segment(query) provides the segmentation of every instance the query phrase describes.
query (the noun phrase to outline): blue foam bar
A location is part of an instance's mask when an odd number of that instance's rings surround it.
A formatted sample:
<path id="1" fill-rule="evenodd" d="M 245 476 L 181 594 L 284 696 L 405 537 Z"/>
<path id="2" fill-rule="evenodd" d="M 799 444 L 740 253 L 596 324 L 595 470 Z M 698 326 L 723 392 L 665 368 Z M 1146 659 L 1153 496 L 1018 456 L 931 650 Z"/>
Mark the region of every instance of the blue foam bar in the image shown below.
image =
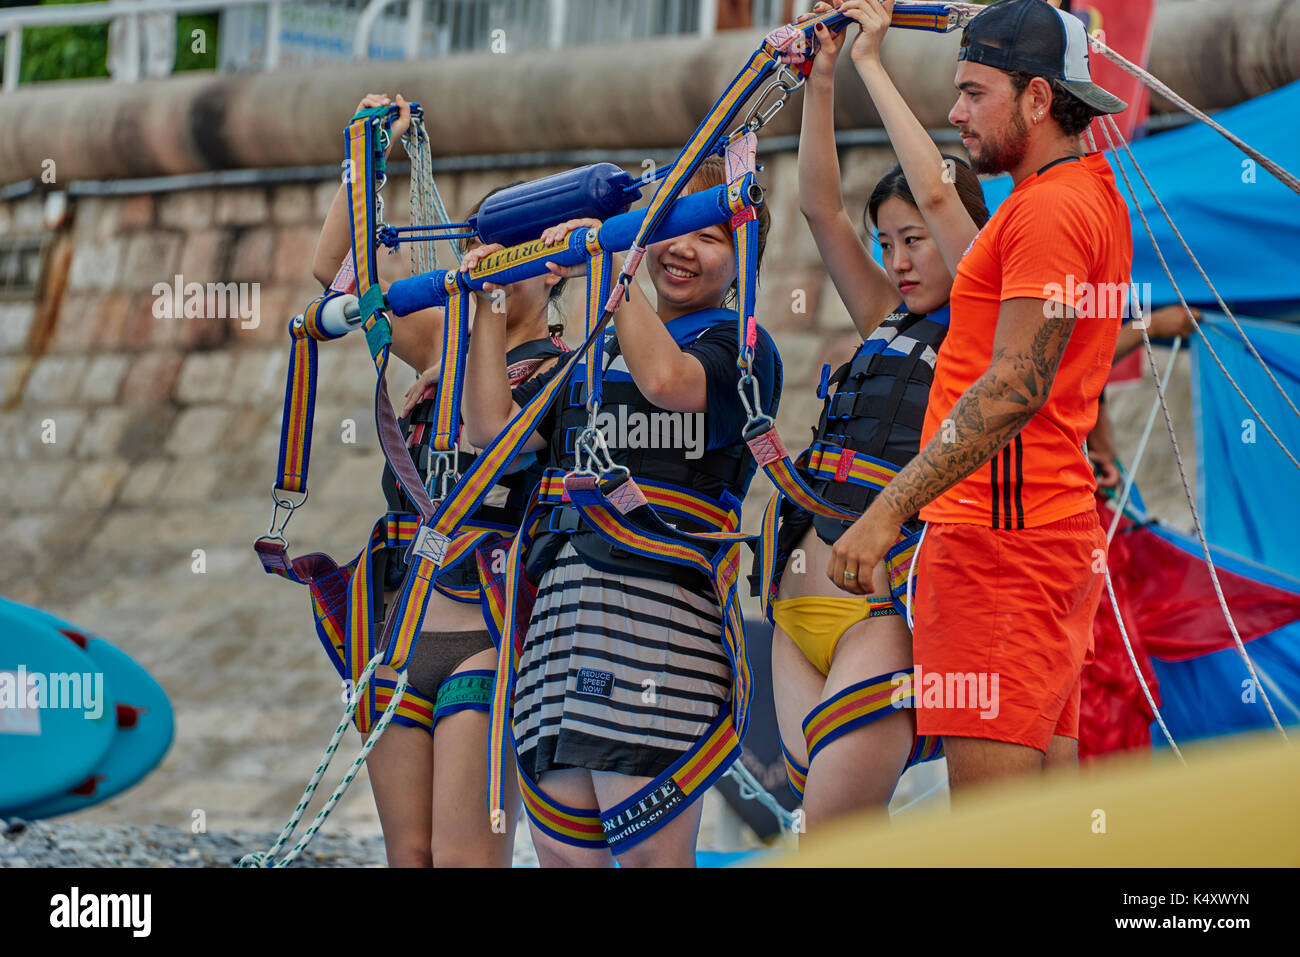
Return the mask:
<path id="1" fill-rule="evenodd" d="M 537 239 L 498 252 L 487 258 L 470 274 L 459 274 L 458 281 L 464 290 L 478 290 L 486 281 L 503 285 L 545 274 L 547 261 L 563 265 L 578 265 L 586 262 L 586 228 L 569 234 L 566 248 L 555 247 L 540 255 L 546 247 Z M 725 185 L 678 198 L 650 238 L 652 243 L 699 230 L 730 220 Z M 402 316 L 427 308 L 445 306 L 447 297 L 445 269 L 434 271 L 392 283 L 385 297 L 392 315 Z M 613 216 L 599 227 L 598 236 L 602 250 L 618 252 L 626 251 L 636 236 L 645 214 L 644 208 Z"/>

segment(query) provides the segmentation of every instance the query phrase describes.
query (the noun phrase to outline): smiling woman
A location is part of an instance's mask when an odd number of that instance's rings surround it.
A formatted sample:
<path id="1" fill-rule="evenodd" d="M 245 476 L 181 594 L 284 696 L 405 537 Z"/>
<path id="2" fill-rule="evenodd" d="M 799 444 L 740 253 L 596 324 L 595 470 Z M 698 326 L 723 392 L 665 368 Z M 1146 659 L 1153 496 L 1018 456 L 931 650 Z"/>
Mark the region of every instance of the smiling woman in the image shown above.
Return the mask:
<path id="1" fill-rule="evenodd" d="M 579 465 L 575 440 L 590 420 L 581 365 L 526 447 L 547 452 L 549 468 L 540 493 L 545 506 L 523 570 L 538 591 L 519 659 L 513 704 L 514 739 L 535 846 L 542 866 L 611 866 L 616 853 L 622 866 L 693 866 L 702 805 L 685 784 L 700 755 L 729 727 L 732 666 L 723 642 L 723 616 L 715 584 L 698 569 L 643 555 L 615 545 L 569 499 L 564 477 Z M 633 478 L 607 494 L 641 488 L 662 516 L 683 533 L 733 532 L 756 463 L 740 435 L 747 419 L 738 394 L 737 314 L 724 306 L 737 290 L 737 256 L 729 230 L 714 226 L 649 245 L 644 255 L 657 300 L 652 304 L 634 282 L 614 318 L 615 334 L 604 342 L 600 415 L 631 423 L 703 418 L 703 429 L 656 430 L 628 429 L 609 444 L 610 470 Z M 512 402 L 498 384 L 503 344 L 498 319 L 480 307 L 471 344 L 467 387 L 479 434 L 496 435 L 549 380 L 541 375 L 517 390 Z M 779 359 L 768 333 L 755 325 L 752 367 L 763 409 L 775 413 L 780 391 Z M 723 184 L 728 176 L 721 158 L 710 157 L 686 186 L 696 192 Z M 575 229 L 599 224 L 593 220 L 570 220 L 542 233 L 543 243 L 557 243 Z M 623 519 L 635 531 L 654 517 L 632 508 Z M 577 276 L 587 268 L 548 265 L 555 276 Z M 466 270 L 493 250 L 486 246 L 465 258 Z M 760 251 L 768 217 L 757 210 Z"/>

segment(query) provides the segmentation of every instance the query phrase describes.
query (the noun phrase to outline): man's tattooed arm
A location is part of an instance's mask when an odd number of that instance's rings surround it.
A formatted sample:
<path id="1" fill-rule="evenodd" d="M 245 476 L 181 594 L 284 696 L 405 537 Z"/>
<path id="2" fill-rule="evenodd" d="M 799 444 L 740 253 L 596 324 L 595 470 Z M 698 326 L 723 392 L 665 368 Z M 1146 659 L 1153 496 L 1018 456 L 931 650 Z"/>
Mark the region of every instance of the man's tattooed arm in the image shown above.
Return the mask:
<path id="1" fill-rule="evenodd" d="M 879 498 L 882 508 L 907 519 L 988 461 L 1027 424 L 1047 400 L 1059 364 L 1075 323 L 1073 311 L 1056 303 L 1024 298 L 1004 301 L 1000 310 L 989 369 L 959 398 L 945 424 L 918 455 L 886 486 Z"/>

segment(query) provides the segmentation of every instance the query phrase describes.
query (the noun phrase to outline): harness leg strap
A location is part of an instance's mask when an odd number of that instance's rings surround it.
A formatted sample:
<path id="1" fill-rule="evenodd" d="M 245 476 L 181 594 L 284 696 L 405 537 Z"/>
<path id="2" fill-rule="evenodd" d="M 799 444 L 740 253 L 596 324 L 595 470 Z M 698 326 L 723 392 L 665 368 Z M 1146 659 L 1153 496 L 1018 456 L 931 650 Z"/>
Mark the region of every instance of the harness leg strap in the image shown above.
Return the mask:
<path id="1" fill-rule="evenodd" d="M 808 767 L 798 762 L 790 753 L 782 740 L 781 749 L 788 782 L 792 792 L 799 801 L 803 800 L 808 771 Z"/>
<path id="2" fill-rule="evenodd" d="M 882 674 L 847 687 L 813 709 L 802 724 L 808 747 L 810 765 L 825 746 L 848 733 L 904 709 L 915 706 L 914 668 Z M 942 756 L 942 746 L 939 738 L 928 736 L 917 739 L 904 767 Z"/>

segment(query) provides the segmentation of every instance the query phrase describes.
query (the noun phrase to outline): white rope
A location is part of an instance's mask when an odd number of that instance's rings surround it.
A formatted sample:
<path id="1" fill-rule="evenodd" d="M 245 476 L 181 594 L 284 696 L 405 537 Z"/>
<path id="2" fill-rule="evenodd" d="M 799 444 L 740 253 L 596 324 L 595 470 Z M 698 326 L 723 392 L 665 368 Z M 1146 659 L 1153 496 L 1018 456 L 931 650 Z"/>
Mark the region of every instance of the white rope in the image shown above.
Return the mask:
<path id="1" fill-rule="evenodd" d="M 1159 383 L 1159 372 L 1145 322 L 1140 328 L 1144 347 L 1153 377 L 1157 384 L 1157 393 L 1173 449 L 1180 477 L 1196 531 L 1218 601 L 1238 651 L 1259 691 L 1273 724 L 1285 740 L 1287 735 L 1276 715 L 1266 691 L 1260 681 L 1235 624 L 1226 602 L 1194 499 L 1186 475 L 1185 468 L 1163 390 Z M 1122 163 L 1116 162 L 1117 166 L 1165 272 L 1185 310 L 1187 305 L 1182 293 L 1168 267 L 1159 245 L 1137 200 L 1134 188 Z M 1101 127 L 1110 148 L 1114 149 L 1112 135 L 1122 142 L 1123 138 L 1112 117 L 1105 115 Z M 1127 154 L 1137 168 L 1137 162 L 1131 151 Z"/>
<path id="2" fill-rule="evenodd" d="M 1209 126 L 1263 166 L 1292 191 L 1300 194 L 1300 179 L 1247 144 L 1178 94 L 1146 70 L 1130 61 L 1112 49 L 1094 35 L 1089 37 L 1091 45 L 1123 70 L 1133 76 L 1192 116 Z"/>
<path id="3" fill-rule="evenodd" d="M 923 527 L 910 563 L 906 585 L 906 596 L 907 600 L 905 604 L 906 616 L 906 623 L 910 633 L 913 629 L 913 598 L 912 585 L 915 568 L 928 527 L 928 523 L 924 523 Z"/>
<path id="4" fill-rule="evenodd" d="M 1153 715 L 1171 748 L 1182 763 L 1186 763 L 1180 750 L 1174 740 L 1155 701 L 1134 653 L 1114 591 L 1108 564 L 1105 570 L 1105 581 L 1108 595 L 1130 663 Z"/>
<path id="5" fill-rule="evenodd" d="M 792 832 L 796 830 L 797 821 L 795 813 L 785 809 L 769 791 L 761 785 L 744 764 L 742 759 L 737 759 L 727 771 L 727 775 L 733 779 L 737 786 L 740 797 L 746 800 L 755 800 L 769 810 L 778 820 L 782 827 Z"/>
<path id="6" fill-rule="evenodd" d="M 1268 424 L 1229 372 L 1201 327 L 1192 314 L 1188 303 L 1175 279 L 1138 199 L 1117 152 L 1116 165 L 1120 172 L 1161 265 L 1185 312 L 1215 363 L 1236 392 L 1265 430 L 1296 468 L 1300 470 L 1300 462 Z M 1128 156 L 1150 190 L 1150 185 L 1112 117 L 1105 116 L 1101 126 L 1109 147 L 1114 150 L 1115 146 L 1111 136 L 1112 128 L 1117 139 L 1123 145 Z M 1172 220 L 1152 190 L 1153 198 L 1172 226 Z M 1141 328 L 1144 342 L 1149 350 L 1149 337 L 1144 322 Z M 1153 375 L 1158 376 L 1152 360 Z"/>
<path id="7" fill-rule="evenodd" d="M 351 766 L 300 840 L 281 860 L 276 857 L 295 831 L 338 747 L 375 670 L 383 658 L 382 651 L 369 662 L 351 693 L 342 718 L 331 739 L 301 798 L 273 846 L 267 852 L 254 852 L 241 857 L 238 867 L 287 867 L 302 853 L 346 792 L 368 755 L 380 738 L 400 703 L 407 686 L 406 669 L 401 671 L 390 701 L 378 722 L 358 753 Z"/>
<path id="8" fill-rule="evenodd" d="M 1117 138 L 1134 165 L 1135 169 L 1170 228 L 1202 279 L 1213 294 L 1221 312 L 1227 316 L 1252 355 L 1260 365 L 1266 375 L 1295 415 L 1300 419 L 1300 411 L 1275 377 L 1272 371 L 1249 338 L 1233 312 L 1223 299 L 1158 196 L 1145 173 L 1137 163 L 1128 144 L 1115 126 Z M 1205 334 L 1189 311 L 1188 316 L 1196 330 L 1206 340 Z M 1111 138 L 1104 122 L 1103 129 L 1109 144 Z M 1110 125 L 1115 125 L 1112 119 Z"/>
<path id="9" fill-rule="evenodd" d="M 901 807 L 893 811 L 889 812 L 891 818 L 898 815 L 933 795 L 949 782 L 946 773 L 942 778 L 920 795 L 914 798 Z"/>
<path id="10" fill-rule="evenodd" d="M 1270 691 L 1278 697 L 1291 711 L 1300 720 L 1300 709 L 1285 693 L 1262 667 L 1257 664 L 1256 667 L 1262 680 L 1266 684 Z"/>
<path id="11" fill-rule="evenodd" d="M 1135 484 L 1137 473 L 1150 439 L 1157 414 L 1160 408 L 1160 402 L 1158 394 L 1152 402 L 1139 443 L 1126 475 L 1122 493 L 1117 502 L 1112 520 L 1107 533 L 1107 545 L 1112 541 Z M 1159 384 L 1159 388 L 1167 390 L 1175 365 L 1178 352 L 1181 346 L 1182 339 L 1175 339 L 1165 372 Z"/>

